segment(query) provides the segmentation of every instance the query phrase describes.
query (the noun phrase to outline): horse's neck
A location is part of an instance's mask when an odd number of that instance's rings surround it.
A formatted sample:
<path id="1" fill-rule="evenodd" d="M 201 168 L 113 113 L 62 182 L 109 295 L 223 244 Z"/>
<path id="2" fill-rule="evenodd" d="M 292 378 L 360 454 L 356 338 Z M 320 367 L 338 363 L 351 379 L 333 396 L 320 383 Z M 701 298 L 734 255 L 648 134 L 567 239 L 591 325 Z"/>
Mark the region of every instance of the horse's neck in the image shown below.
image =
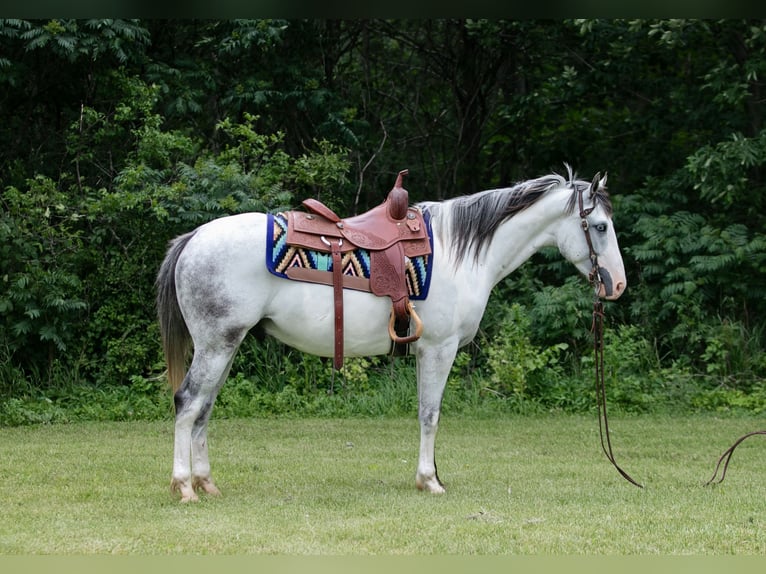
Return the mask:
<path id="1" fill-rule="evenodd" d="M 542 248 L 556 245 L 555 229 L 563 214 L 560 199 L 551 192 L 526 209 L 518 213 L 500 225 L 482 257 L 488 278 L 492 286 L 498 283 L 529 259 Z"/>

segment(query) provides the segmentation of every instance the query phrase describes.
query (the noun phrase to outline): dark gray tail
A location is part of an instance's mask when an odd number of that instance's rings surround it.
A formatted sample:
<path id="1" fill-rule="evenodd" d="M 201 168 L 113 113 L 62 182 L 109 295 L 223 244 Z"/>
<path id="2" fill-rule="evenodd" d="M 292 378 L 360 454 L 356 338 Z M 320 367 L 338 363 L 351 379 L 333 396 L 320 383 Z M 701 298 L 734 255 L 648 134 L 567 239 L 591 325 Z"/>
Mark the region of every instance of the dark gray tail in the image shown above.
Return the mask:
<path id="1" fill-rule="evenodd" d="M 175 239 L 171 242 L 165 258 L 159 270 L 156 282 L 157 296 L 156 303 L 164 353 L 167 366 L 167 374 L 168 380 L 174 393 L 179 389 L 185 376 L 186 362 L 190 344 L 190 335 L 178 304 L 175 280 L 175 272 L 178 259 L 190 239 L 194 236 L 195 232 L 190 232 Z"/>

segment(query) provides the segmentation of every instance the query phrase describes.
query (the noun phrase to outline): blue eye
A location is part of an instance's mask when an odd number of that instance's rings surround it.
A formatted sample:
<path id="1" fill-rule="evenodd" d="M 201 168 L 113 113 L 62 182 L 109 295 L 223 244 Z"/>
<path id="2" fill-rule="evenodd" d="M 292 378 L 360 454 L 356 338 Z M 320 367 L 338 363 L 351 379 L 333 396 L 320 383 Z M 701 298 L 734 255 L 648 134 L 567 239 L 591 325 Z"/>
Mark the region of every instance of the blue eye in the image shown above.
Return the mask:
<path id="1" fill-rule="evenodd" d="M 602 223 L 595 225 L 595 229 L 599 232 L 602 233 L 606 232 L 607 228 L 607 224 L 603 223 Z"/>

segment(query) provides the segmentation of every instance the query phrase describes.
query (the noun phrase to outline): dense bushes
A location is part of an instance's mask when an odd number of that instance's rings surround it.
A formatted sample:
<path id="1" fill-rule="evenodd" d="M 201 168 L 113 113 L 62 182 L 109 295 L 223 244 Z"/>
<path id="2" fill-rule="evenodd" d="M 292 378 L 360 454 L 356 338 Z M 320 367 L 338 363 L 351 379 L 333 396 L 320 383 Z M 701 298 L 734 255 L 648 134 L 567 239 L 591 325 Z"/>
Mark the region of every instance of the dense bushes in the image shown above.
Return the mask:
<path id="1" fill-rule="evenodd" d="M 169 408 L 154 312 L 153 280 L 169 239 L 221 215 L 253 210 L 277 210 L 315 195 L 341 212 L 359 211 L 381 199 L 399 169 L 410 168 L 407 186 L 414 200 L 445 198 L 557 170 L 568 160 L 584 175 L 609 170 L 618 232 L 629 277 L 629 289 L 620 301 L 608 305 L 607 357 L 609 396 L 615 407 L 634 412 L 661 409 L 745 409 L 756 413 L 764 410 L 766 258 L 762 76 L 766 76 L 766 27 L 755 21 L 332 21 L 242 21 L 0 20 L 0 365 L 0 423 L 167 416 Z M 545 251 L 496 288 L 477 340 L 461 351 L 450 379 L 445 408 L 478 412 L 594 408 L 589 289 L 557 253 Z M 247 339 L 219 402 L 218 416 L 300 413 L 389 414 L 413 410 L 415 390 L 409 360 L 368 359 L 349 362 L 345 373 L 334 376 L 328 362 L 254 339 Z"/>
<path id="2" fill-rule="evenodd" d="M 159 117 L 149 113 L 145 99 L 153 99 L 151 90 L 136 90 L 134 85 L 128 95 L 137 114 L 127 118 L 128 103 L 119 103 L 121 121 L 131 122 L 135 149 L 107 188 L 89 188 L 65 173 L 58 184 L 43 175 L 28 181 L 25 189 L 5 189 L 3 217 L 4 291 L 0 299 L 5 325 L 2 338 L 11 362 L 33 379 L 33 386 L 46 387 L 55 371 L 72 369 L 94 384 L 127 384 L 135 377 L 150 376 L 162 371 L 158 346 L 159 334 L 154 314 L 154 278 L 170 237 L 227 213 L 281 208 L 289 203 L 294 189 L 310 190 L 344 183 L 347 165 L 340 151 L 327 142 L 317 142 L 316 151 L 292 159 L 280 147 L 282 136 L 257 134 L 252 125 L 256 118 L 247 115 L 243 124 L 226 121 L 218 125 L 224 145 L 217 153 L 197 151 L 197 147 L 187 136 L 161 131 Z M 3 394 L 12 394 L 19 377 L 1 380 Z"/>

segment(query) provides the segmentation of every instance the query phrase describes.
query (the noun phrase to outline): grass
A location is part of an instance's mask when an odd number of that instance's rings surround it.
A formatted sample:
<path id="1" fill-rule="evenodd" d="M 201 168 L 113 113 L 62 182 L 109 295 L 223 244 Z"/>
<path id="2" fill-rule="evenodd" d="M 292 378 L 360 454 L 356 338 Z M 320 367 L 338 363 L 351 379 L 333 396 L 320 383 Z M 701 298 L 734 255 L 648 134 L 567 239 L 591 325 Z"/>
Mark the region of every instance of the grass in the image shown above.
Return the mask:
<path id="1" fill-rule="evenodd" d="M 543 554 L 632 555 L 685 554 L 721 555 L 766 553 L 766 444 L 757 436 L 738 447 L 723 485 L 703 488 L 719 456 L 740 434 L 763 427 L 762 417 L 718 418 L 712 415 L 611 417 L 613 445 L 618 463 L 646 486 L 641 490 L 622 480 L 600 451 L 597 421 L 590 417 L 555 415 L 550 416 L 473 418 L 445 416 L 437 442 L 437 461 L 449 493 L 440 497 L 416 491 L 414 483 L 419 431 L 413 419 L 329 419 L 213 420 L 210 437 L 213 474 L 224 496 L 182 506 L 168 492 L 173 436 L 170 421 L 77 423 L 0 429 L 0 554 L 251 554 L 304 555 Z"/>

